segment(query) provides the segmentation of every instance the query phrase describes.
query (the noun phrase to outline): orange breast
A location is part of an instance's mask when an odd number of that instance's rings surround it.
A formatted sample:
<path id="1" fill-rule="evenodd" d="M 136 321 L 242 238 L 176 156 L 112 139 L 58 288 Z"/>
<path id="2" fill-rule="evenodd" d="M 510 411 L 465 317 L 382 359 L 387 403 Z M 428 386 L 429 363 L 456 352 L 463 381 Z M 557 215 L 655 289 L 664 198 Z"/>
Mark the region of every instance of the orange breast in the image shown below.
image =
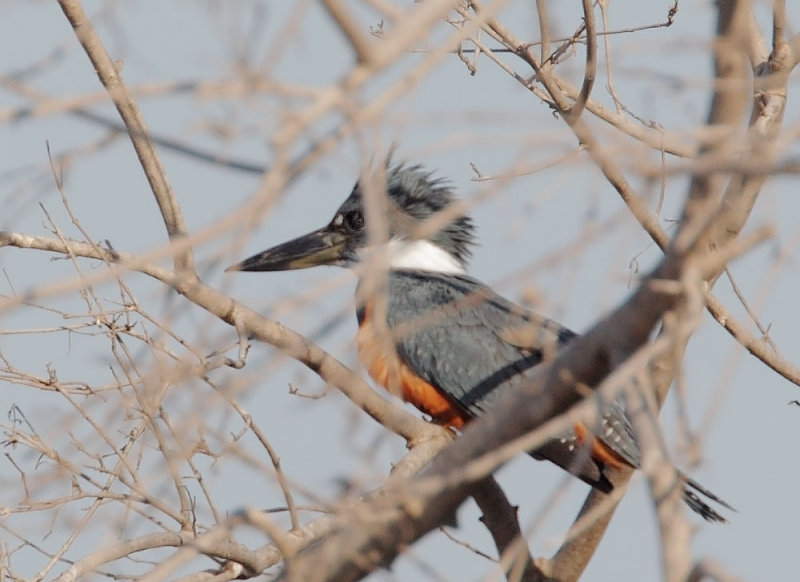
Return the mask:
<path id="1" fill-rule="evenodd" d="M 392 352 L 390 338 L 381 338 L 371 322 L 369 309 L 367 309 L 357 336 L 357 345 L 360 358 L 372 378 L 391 393 L 410 403 L 422 412 L 431 416 L 437 423 L 456 428 L 464 427 L 468 419 L 450 399 L 425 380 L 419 377 Z"/>

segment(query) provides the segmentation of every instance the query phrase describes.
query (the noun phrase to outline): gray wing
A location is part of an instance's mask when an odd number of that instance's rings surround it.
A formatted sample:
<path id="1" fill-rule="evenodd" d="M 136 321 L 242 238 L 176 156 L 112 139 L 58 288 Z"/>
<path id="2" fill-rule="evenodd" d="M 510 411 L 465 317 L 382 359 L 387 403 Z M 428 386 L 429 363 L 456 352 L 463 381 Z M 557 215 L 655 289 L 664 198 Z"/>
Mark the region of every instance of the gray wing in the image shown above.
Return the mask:
<path id="1" fill-rule="evenodd" d="M 577 335 L 572 331 L 551 320 L 532 313 L 499 296 L 486 286 L 470 277 L 406 271 L 389 274 L 387 314 L 389 327 L 395 331 L 398 355 L 412 371 L 443 392 L 471 416 L 479 416 L 508 390 L 524 385 L 530 379 L 533 368 Z M 617 401 L 604 404 L 601 423 L 593 433 L 632 466 L 639 466 L 640 454 L 630 423 L 621 405 Z M 550 460 L 596 486 L 603 488 L 602 469 L 586 458 L 576 461 L 576 437 L 569 430 L 531 454 L 535 457 Z"/>
<path id="2" fill-rule="evenodd" d="M 533 368 L 575 336 L 573 332 L 554 322 L 536 315 L 504 299 L 476 280 L 463 276 L 401 271 L 390 274 L 387 311 L 389 327 L 395 331 L 398 355 L 415 373 L 445 393 L 473 417 L 479 415 L 510 388 L 524 384 Z"/>
<path id="3" fill-rule="evenodd" d="M 388 289 L 388 325 L 394 332 L 398 355 L 411 370 L 439 390 L 445 393 L 470 416 L 479 416 L 504 393 L 529 381 L 534 367 L 575 337 L 574 333 L 553 321 L 533 314 L 500 297 L 483 284 L 469 277 L 405 271 L 389 274 Z M 528 454 L 535 458 L 549 460 L 601 491 L 610 492 L 614 487 L 605 475 L 606 465 L 603 460 L 592 457 L 589 448 L 578 444 L 575 432 L 567 431 Z M 641 454 L 624 407 L 618 400 L 601 404 L 601 417 L 591 433 L 631 467 L 639 467 Z M 685 501 L 707 520 L 725 522 L 724 518 L 699 497 L 698 493 L 729 507 L 726 503 L 681 473 Z"/>

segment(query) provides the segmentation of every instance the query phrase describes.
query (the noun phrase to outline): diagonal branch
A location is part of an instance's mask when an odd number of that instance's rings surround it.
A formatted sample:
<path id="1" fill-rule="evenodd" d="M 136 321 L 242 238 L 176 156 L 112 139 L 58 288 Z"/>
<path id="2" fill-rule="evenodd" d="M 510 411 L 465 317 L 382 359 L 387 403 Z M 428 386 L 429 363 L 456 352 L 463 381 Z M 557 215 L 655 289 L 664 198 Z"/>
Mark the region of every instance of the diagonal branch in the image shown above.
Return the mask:
<path id="1" fill-rule="evenodd" d="M 491 455 L 505 444 L 525 435 L 579 402 L 588 389 L 598 385 L 612 370 L 615 362 L 623 361 L 647 342 L 650 332 L 664 314 L 678 304 L 679 296 L 654 283 L 661 280 L 678 281 L 685 266 L 706 254 L 705 247 L 691 245 L 685 249 L 670 249 L 662 262 L 626 302 L 559 353 L 552 362 L 541 367 L 530 385 L 507 395 L 482 417 L 468 425 L 462 436 L 436 458 L 424 474 L 389 488 L 386 496 L 359 505 L 355 515 L 360 516 L 288 564 L 282 579 L 352 581 L 393 560 L 402 549 L 435 527 L 447 522 L 464 499 L 473 492 L 477 482 L 486 475 L 482 471 L 468 472 L 463 470 L 471 460 Z M 705 221 L 705 217 L 693 217 L 693 221 Z M 483 469 L 491 472 L 494 466 Z"/>
<path id="2" fill-rule="evenodd" d="M 360 408 L 387 428 L 405 439 L 410 446 L 422 443 L 448 442 L 450 434 L 442 428 L 423 421 L 379 395 L 358 375 L 315 344 L 298 333 L 236 302 L 228 296 L 192 277 L 183 276 L 172 271 L 143 261 L 139 257 L 120 252 L 107 250 L 97 245 L 79 241 L 64 240 L 0 231 L 0 248 L 7 246 L 35 249 L 101 260 L 107 263 L 111 275 L 116 277 L 130 271 L 141 272 L 170 286 L 197 305 L 256 339 L 271 344 L 302 363 L 318 374 L 325 381 L 338 388 Z"/>
<path id="3" fill-rule="evenodd" d="M 742 45 L 746 32 L 745 26 L 752 18 L 748 2 L 724 2 L 720 4 L 717 49 L 717 80 L 709 115 L 709 126 L 720 129 L 711 133 L 714 139 L 701 144 L 700 152 L 703 157 L 720 156 L 731 158 L 731 144 L 738 141 L 730 137 L 739 131 L 747 102 L 748 85 L 745 54 L 737 48 Z M 486 22 L 488 32 L 518 55 L 535 70 L 537 81 L 543 85 L 552 104 L 562 115 L 579 140 L 640 222 L 662 249 L 667 245 L 667 236 L 657 221 L 630 186 L 614 159 L 609 156 L 584 120 L 569 114 L 571 106 L 563 91 L 564 83 L 555 76 L 551 68 L 540 66 L 528 47 L 513 36 L 510 31 L 490 17 Z M 737 235 L 749 215 L 764 177 L 763 172 L 761 176 L 750 176 L 746 196 L 738 195 L 735 178 L 723 197 L 724 218 L 718 219 L 716 231 L 707 232 L 706 243 L 713 242 L 718 248 Z M 554 560 L 554 570 L 557 577 L 570 580 L 579 576 L 602 536 L 606 525 L 600 521 L 587 532 L 585 540 L 573 539 L 565 553 L 559 552 Z M 723 175 L 716 179 L 696 177 L 685 216 L 708 216 L 721 197 Z M 665 396 L 675 374 L 676 359 L 656 364 L 655 383 L 659 405 Z M 692 229 L 684 230 L 679 247 L 696 237 L 697 230 L 704 228 L 702 222 L 695 222 Z M 589 512 L 604 497 L 593 492 L 581 513 Z M 782 103 L 773 107 L 772 117 L 779 123 L 782 112 Z M 626 483 L 629 475 L 621 473 L 612 480 L 619 485 Z M 480 2 L 471 2 L 476 14 L 481 15 Z M 576 553 L 576 547 L 581 547 L 581 558 Z M 690 221 L 684 219 L 684 228 Z M 611 516 L 607 513 L 604 522 Z"/>
<path id="4" fill-rule="evenodd" d="M 129 136 L 157 202 L 170 239 L 187 236 L 187 230 L 179 204 L 160 161 L 155 147 L 149 137 L 144 118 L 122 79 L 121 73 L 106 51 L 79 0 L 58 0 L 62 10 L 72 26 L 76 36 L 93 65 L 98 77 L 115 105 L 125 125 Z M 187 247 L 179 254 L 174 255 L 176 270 L 188 273 L 194 273 L 194 263 L 191 249 Z"/>
<path id="5" fill-rule="evenodd" d="M 481 520 L 490 532 L 495 542 L 496 547 L 501 558 L 500 562 L 504 572 L 508 572 L 508 579 L 512 581 L 527 582 L 538 582 L 545 579 L 545 575 L 535 564 L 529 552 L 526 541 L 519 525 L 516 507 L 512 506 L 502 489 L 495 479 L 490 476 L 481 481 L 474 490 L 472 496 L 482 513 Z"/>
<path id="6" fill-rule="evenodd" d="M 586 62 L 584 74 L 584 78 L 580 92 L 575 102 L 568 110 L 564 112 L 565 117 L 575 119 L 579 117 L 583 111 L 590 96 L 595 81 L 597 65 L 597 45 L 596 24 L 593 9 L 593 0 L 583 0 L 584 24 L 586 31 Z"/>

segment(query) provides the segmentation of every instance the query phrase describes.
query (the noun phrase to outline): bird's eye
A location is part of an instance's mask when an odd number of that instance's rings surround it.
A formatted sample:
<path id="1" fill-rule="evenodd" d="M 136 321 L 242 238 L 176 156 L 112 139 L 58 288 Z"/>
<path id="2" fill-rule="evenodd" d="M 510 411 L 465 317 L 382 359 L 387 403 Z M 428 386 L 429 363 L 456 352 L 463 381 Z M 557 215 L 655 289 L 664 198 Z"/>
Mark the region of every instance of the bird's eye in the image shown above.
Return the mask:
<path id="1" fill-rule="evenodd" d="M 364 219 L 363 215 L 361 211 L 355 210 L 345 215 L 345 221 L 350 230 L 355 231 L 361 230 L 364 225 Z"/>

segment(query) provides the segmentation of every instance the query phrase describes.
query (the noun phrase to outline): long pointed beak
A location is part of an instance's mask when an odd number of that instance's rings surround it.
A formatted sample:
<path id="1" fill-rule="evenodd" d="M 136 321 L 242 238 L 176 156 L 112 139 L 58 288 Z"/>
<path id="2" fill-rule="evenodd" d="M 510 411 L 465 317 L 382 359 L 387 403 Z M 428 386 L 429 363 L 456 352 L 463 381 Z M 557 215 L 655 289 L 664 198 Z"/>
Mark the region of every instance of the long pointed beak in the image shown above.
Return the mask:
<path id="1" fill-rule="evenodd" d="M 263 251 L 227 268 L 225 272 L 236 271 L 278 271 L 298 269 L 341 262 L 345 257 L 345 251 L 347 238 L 344 234 L 331 230 L 329 225 L 313 232 Z"/>

